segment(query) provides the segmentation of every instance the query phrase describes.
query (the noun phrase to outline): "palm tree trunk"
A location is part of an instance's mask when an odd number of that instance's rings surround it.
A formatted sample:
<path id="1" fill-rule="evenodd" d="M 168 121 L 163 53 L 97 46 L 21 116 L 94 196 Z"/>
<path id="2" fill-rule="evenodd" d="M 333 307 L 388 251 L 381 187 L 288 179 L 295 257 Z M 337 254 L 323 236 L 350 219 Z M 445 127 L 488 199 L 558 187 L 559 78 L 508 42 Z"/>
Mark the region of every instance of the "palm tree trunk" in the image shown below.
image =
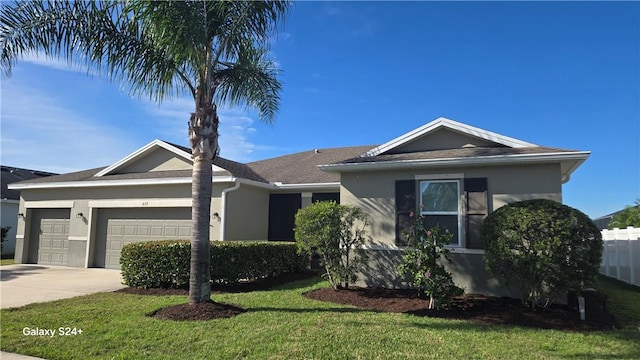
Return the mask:
<path id="1" fill-rule="evenodd" d="M 192 183 L 192 217 L 193 225 L 191 247 L 190 280 L 189 285 L 189 304 L 196 304 L 210 301 L 211 288 L 210 281 L 210 211 L 212 191 L 212 161 L 217 152 L 217 136 L 218 120 L 215 105 L 204 106 L 192 114 L 189 124 L 189 134 L 191 143 L 193 160 Z"/>

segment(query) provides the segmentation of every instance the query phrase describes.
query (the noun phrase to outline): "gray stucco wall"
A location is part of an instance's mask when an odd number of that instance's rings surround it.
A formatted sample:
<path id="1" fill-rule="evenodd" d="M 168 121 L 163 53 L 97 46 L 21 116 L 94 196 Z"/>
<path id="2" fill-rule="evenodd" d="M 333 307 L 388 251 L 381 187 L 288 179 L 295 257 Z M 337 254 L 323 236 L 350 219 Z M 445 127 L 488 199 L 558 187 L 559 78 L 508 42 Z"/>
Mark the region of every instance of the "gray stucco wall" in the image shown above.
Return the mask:
<path id="1" fill-rule="evenodd" d="M 341 174 L 341 203 L 359 206 L 370 216 L 371 224 L 369 230 L 373 244 L 395 245 L 395 180 L 414 179 L 418 176 L 440 176 L 444 177 L 459 174 L 466 178 L 488 178 L 489 212 L 511 202 L 536 198 L 546 198 L 562 202 L 560 172 L 560 164 L 534 164 L 529 165 L 458 168 L 416 169 L 401 171 L 374 171 L 346 172 Z"/>
<path id="2" fill-rule="evenodd" d="M 451 272 L 456 285 L 464 289 L 466 293 L 479 293 L 497 296 L 519 297 L 519 293 L 515 288 L 503 286 L 485 270 L 483 254 L 472 254 L 450 253 L 451 262 L 443 261 L 446 269 Z M 363 272 L 359 274 L 357 285 L 370 287 L 409 288 L 407 279 L 400 277 L 396 270 L 402 259 L 403 250 L 368 250 L 369 261 Z"/>
<path id="3" fill-rule="evenodd" d="M 558 201 L 562 201 L 560 171 L 560 164 L 531 164 L 512 166 L 490 166 L 463 168 L 414 169 L 402 171 L 374 171 L 346 172 L 341 174 L 341 203 L 359 206 L 370 216 L 369 239 L 370 262 L 361 275 L 360 285 L 398 288 L 407 287 L 407 283 L 398 277 L 396 269 L 404 252 L 395 243 L 395 180 L 415 179 L 424 176 L 447 177 L 455 175 L 467 178 L 488 178 L 488 207 L 490 212 L 510 202 L 535 198 L 546 198 Z M 510 288 L 504 288 L 486 272 L 483 257 L 484 251 L 461 248 L 452 248 L 451 262 L 444 265 L 452 273 L 454 281 L 468 293 L 481 293 L 499 296 L 519 297 L 518 292 Z"/>
<path id="4" fill-rule="evenodd" d="M 226 205 L 226 221 L 225 240 L 266 240 L 268 236 L 269 190 L 244 184 L 241 184 L 239 189 L 232 191 L 227 194 Z"/>

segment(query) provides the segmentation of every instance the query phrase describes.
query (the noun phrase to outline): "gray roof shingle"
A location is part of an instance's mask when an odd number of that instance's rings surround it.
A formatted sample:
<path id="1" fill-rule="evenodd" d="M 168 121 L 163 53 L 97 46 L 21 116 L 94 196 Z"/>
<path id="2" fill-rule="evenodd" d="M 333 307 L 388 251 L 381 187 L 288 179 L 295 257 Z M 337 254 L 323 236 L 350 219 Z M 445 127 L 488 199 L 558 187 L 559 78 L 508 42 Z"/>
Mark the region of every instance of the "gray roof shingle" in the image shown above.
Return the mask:
<path id="1" fill-rule="evenodd" d="M 8 184 L 14 183 L 26 180 L 39 179 L 39 178 L 48 177 L 57 174 L 48 172 L 20 168 L 1 165 L 1 173 L 0 177 L 1 189 L 1 193 L 0 198 L 10 200 L 20 200 L 20 191 L 8 189 Z"/>
<path id="2" fill-rule="evenodd" d="M 343 147 L 338 148 L 316 149 L 249 163 L 247 165 L 254 171 L 260 175 L 269 182 L 279 182 L 287 184 L 301 184 L 335 182 L 339 182 L 339 174 L 325 172 L 319 169 L 318 165 L 328 164 L 337 162 L 357 156 L 375 147 L 375 145 L 367 146 Z"/>
<path id="3" fill-rule="evenodd" d="M 412 152 L 405 153 L 385 154 L 363 157 L 358 156 L 333 163 L 334 164 L 350 164 L 380 162 L 406 161 L 417 160 L 431 160 L 461 158 L 478 158 L 496 156 L 521 155 L 528 155 L 558 153 L 570 153 L 575 151 L 573 150 L 537 146 L 533 147 L 512 148 L 502 147 L 489 148 L 485 147 L 465 148 Z"/>

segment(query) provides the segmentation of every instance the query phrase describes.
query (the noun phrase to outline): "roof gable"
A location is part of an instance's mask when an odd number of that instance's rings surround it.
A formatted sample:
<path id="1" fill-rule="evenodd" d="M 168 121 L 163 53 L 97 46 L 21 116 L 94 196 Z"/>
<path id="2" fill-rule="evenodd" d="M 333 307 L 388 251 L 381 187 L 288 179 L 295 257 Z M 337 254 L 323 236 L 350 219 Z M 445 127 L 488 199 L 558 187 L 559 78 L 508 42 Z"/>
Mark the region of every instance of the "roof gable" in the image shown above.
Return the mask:
<path id="1" fill-rule="evenodd" d="M 442 117 L 437 119 L 366 152 L 361 155 L 363 157 L 375 156 L 383 154 L 389 154 L 422 151 L 454 149 L 466 147 L 505 147 L 514 148 L 533 147 L 537 145 L 475 127 Z"/>
<path id="2" fill-rule="evenodd" d="M 111 175 L 162 171 L 181 170 L 191 170 L 193 163 L 190 153 L 187 148 L 182 147 L 160 140 L 156 139 L 113 164 L 105 168 L 94 175 L 96 177 Z M 222 171 L 225 170 L 213 164 L 213 171 Z"/>

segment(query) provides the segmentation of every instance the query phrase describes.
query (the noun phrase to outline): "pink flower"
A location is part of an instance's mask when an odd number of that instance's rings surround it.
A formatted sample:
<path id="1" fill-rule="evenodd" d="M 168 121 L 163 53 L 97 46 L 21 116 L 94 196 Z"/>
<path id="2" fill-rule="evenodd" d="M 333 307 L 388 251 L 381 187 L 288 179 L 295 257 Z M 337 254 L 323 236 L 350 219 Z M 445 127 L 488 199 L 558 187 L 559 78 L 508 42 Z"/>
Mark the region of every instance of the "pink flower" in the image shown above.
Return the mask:
<path id="1" fill-rule="evenodd" d="M 425 274 L 425 277 L 429 278 L 431 274 L 430 273 L 428 270 Z"/>
<path id="2" fill-rule="evenodd" d="M 412 217 L 414 216 L 414 212 L 412 210 L 409 214 L 409 217 L 413 218 Z"/>
<path id="3" fill-rule="evenodd" d="M 432 234 L 432 232 L 431 231 L 427 231 L 426 234 L 427 236 L 431 236 Z"/>
<path id="4" fill-rule="evenodd" d="M 419 205 L 419 206 L 421 209 L 425 207 L 424 206 L 421 202 Z"/>

